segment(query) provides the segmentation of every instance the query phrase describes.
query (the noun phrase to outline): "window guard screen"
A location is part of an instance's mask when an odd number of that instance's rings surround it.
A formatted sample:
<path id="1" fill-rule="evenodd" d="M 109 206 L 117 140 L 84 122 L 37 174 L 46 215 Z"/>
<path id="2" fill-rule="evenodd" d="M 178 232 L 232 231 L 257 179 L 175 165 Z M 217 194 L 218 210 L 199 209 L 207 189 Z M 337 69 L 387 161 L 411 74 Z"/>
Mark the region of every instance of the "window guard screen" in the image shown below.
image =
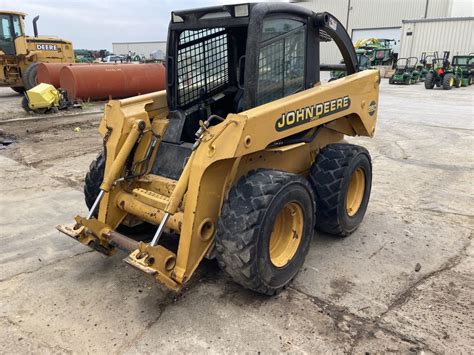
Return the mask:
<path id="1" fill-rule="evenodd" d="M 257 104 L 260 105 L 296 93 L 304 88 L 304 77 L 305 69 L 304 65 L 305 47 L 305 27 L 303 26 L 298 30 L 293 31 L 287 35 L 281 37 L 277 40 L 272 40 L 267 44 L 263 44 L 260 51 L 259 60 L 257 99 Z"/>
<path id="2" fill-rule="evenodd" d="M 177 67 L 178 85 L 178 105 L 185 105 L 193 102 L 200 98 L 202 92 L 207 95 L 218 89 L 227 85 L 229 81 L 228 56 L 228 42 L 226 30 L 222 28 L 212 28 L 214 29 L 194 30 L 187 30 L 181 33 L 179 38 Z"/>

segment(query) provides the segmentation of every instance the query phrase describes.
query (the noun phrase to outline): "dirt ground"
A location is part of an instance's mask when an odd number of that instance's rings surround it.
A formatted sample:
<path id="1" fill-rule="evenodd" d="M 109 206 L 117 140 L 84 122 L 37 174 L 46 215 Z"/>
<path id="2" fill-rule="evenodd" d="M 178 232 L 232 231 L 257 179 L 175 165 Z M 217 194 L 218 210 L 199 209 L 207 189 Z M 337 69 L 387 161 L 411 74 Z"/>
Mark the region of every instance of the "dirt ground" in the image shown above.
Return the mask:
<path id="1" fill-rule="evenodd" d="M 125 253 L 107 259 L 54 230 L 56 224 L 71 223 L 75 215 L 86 213 L 81 190 L 84 174 L 102 145 L 96 129 L 101 115 L 98 105 L 85 112 L 25 118 L 18 105 L 19 98 L 0 88 L 0 137 L 9 137 L 16 142 L 0 146 L 0 301 L 0 352 L 70 353 L 239 352 L 351 353 L 378 352 L 474 353 L 472 310 L 474 305 L 473 210 L 474 86 L 449 91 L 424 89 L 423 84 L 408 86 L 391 86 L 385 78 L 382 82 L 376 138 L 349 139 L 368 148 L 372 155 L 374 175 L 371 201 L 363 224 L 352 236 L 341 239 L 316 232 L 304 266 L 290 287 L 274 298 L 267 298 L 245 290 L 235 284 L 211 262 L 204 263 L 189 288 L 179 298 L 166 292 L 154 282 L 122 262 Z"/>

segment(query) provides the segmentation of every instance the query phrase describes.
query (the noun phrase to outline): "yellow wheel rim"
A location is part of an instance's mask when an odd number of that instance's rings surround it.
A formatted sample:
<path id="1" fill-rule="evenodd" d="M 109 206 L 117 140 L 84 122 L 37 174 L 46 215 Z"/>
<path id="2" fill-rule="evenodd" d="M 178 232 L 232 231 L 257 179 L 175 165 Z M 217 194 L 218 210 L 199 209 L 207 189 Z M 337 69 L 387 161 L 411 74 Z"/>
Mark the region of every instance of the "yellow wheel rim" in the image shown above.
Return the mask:
<path id="1" fill-rule="evenodd" d="M 346 196 L 346 210 L 348 215 L 352 217 L 357 213 L 361 205 L 364 196 L 365 188 L 365 174 L 362 168 L 357 168 L 353 173 L 350 180 Z"/>
<path id="2" fill-rule="evenodd" d="M 301 242 L 303 230 L 303 225 L 304 221 L 303 212 L 300 206 L 294 202 L 290 202 L 285 205 L 279 213 L 276 218 L 270 238 L 269 249 L 270 258 L 272 263 L 275 267 L 284 267 L 289 263 L 296 253 Z"/>
<path id="3" fill-rule="evenodd" d="M 449 85 L 452 86 L 453 86 L 454 82 L 454 78 L 450 78 Z"/>

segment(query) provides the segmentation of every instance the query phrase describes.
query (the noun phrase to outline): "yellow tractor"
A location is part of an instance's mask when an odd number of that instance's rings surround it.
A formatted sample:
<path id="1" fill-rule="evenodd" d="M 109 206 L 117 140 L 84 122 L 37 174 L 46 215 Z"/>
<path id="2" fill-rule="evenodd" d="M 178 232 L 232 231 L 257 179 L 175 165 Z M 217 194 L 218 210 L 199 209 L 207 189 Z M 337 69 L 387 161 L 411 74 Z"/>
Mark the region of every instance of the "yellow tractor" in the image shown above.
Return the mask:
<path id="1" fill-rule="evenodd" d="M 266 295 L 274 295 L 289 284 L 303 264 L 316 228 L 330 234 L 345 237 L 358 228 L 365 214 L 370 196 L 372 175 L 370 155 L 365 148 L 342 142 L 343 136 L 373 136 L 376 124 L 380 76 L 377 70 L 358 71 L 357 58 L 351 40 L 341 23 L 329 13 L 315 13 L 300 6 L 284 3 L 255 3 L 212 7 L 172 12 L 167 47 L 167 87 L 164 91 L 108 102 L 99 130 L 103 138 L 104 150 L 92 164 L 85 180 L 84 193 L 89 212 L 86 216 L 76 216 L 74 225 L 57 227 L 59 231 L 105 255 L 113 255 L 119 248 L 127 252 L 125 262 L 151 276 L 173 291 L 180 291 L 193 275 L 203 258 L 216 258 L 223 270 L 244 287 Z M 329 68 L 320 66 L 320 42 L 333 39 L 344 57 L 346 77 L 326 84 L 320 83 L 320 70 Z M 153 232 L 147 236 L 136 234 L 142 223 L 148 223 Z"/>
<path id="2" fill-rule="evenodd" d="M 7 86 L 12 88 L 16 92 L 21 93 L 32 88 L 37 85 L 36 75 L 37 67 L 37 63 L 41 62 L 50 63 L 64 62 L 71 63 L 75 61 L 74 53 L 72 43 L 66 40 L 53 37 L 48 37 L 38 36 L 37 24 L 38 16 L 33 19 L 34 37 L 30 37 L 25 35 L 24 19 L 26 14 L 19 12 L 0 10 L 0 86 Z"/>

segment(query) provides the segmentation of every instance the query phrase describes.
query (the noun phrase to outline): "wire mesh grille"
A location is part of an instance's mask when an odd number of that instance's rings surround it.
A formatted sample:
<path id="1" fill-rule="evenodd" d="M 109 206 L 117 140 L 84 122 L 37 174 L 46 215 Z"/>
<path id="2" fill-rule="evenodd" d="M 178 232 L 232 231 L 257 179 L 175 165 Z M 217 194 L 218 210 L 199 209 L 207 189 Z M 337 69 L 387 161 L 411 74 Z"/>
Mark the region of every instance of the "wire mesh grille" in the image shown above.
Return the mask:
<path id="1" fill-rule="evenodd" d="M 177 69 L 178 73 L 178 105 L 185 105 L 199 99 L 203 90 L 206 95 L 227 84 L 229 80 L 227 34 L 223 28 L 216 28 L 193 31 L 185 31 L 180 35 L 179 44 Z"/>

